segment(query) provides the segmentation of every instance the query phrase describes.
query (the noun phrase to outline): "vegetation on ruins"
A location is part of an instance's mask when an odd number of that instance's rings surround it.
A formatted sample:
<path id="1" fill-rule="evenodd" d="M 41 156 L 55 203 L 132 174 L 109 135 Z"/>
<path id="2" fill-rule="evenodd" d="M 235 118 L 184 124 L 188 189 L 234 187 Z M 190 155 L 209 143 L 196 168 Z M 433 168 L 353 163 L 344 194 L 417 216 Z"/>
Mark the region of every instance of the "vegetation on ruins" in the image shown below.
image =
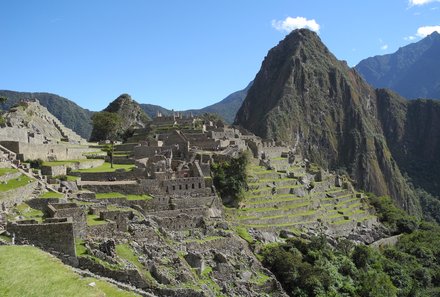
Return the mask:
<path id="1" fill-rule="evenodd" d="M 247 185 L 246 181 L 247 177 L 246 171 L 246 167 L 249 162 L 249 157 L 247 153 L 243 153 L 237 158 L 233 158 L 227 161 L 221 161 L 212 164 L 211 168 L 213 176 L 213 182 L 216 188 L 224 202 L 226 204 L 233 206 L 238 206 L 238 204 L 244 197 L 244 193 Z"/>
<path id="2" fill-rule="evenodd" d="M 437 296 L 440 292 L 440 226 L 434 223 L 421 222 L 417 224 L 413 218 L 394 206 L 389 198 L 369 196 L 376 208 L 383 223 L 395 230 L 402 228 L 408 233 L 402 235 L 395 246 L 388 246 L 377 248 L 361 245 L 356 245 L 350 241 L 342 239 L 335 245 L 330 245 L 324 236 L 317 236 L 307 240 L 300 238 L 292 238 L 281 244 L 271 244 L 266 246 L 261 253 L 264 265 L 274 273 L 290 296 L 369 296 L 373 297 L 406 296 Z"/>
<path id="3" fill-rule="evenodd" d="M 7 97 L 3 96 L 0 96 L 0 104 L 3 105 L 7 102 L 8 98 L 7 100 Z M 5 120 L 3 116 L 3 115 L 0 114 L 0 125 L 4 125 L 5 124 Z"/>
<path id="4" fill-rule="evenodd" d="M 44 162 L 42 159 L 38 158 L 39 159 L 30 160 L 26 160 L 26 163 L 29 163 L 31 168 L 36 169 L 40 169 L 42 166 Z"/>

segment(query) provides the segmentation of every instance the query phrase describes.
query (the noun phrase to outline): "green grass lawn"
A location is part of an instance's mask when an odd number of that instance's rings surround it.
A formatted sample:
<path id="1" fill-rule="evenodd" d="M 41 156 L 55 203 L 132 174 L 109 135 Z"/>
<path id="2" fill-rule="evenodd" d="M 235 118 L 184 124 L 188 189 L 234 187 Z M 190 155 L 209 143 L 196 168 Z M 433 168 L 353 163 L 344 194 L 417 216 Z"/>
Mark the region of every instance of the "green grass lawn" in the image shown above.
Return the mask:
<path id="1" fill-rule="evenodd" d="M 107 221 L 103 220 L 101 220 L 99 216 L 93 214 L 89 214 L 88 216 L 87 214 L 87 225 L 91 226 L 98 225 L 107 224 Z"/>
<path id="2" fill-rule="evenodd" d="M 22 187 L 28 184 L 29 182 L 35 180 L 24 175 L 21 175 L 21 176 L 15 179 L 10 180 L 5 183 L 0 183 L 0 192 L 8 191 L 14 189 Z"/>
<path id="3" fill-rule="evenodd" d="M 34 219 L 38 221 L 38 222 L 42 222 L 43 216 L 44 215 L 42 211 L 31 208 L 28 204 L 25 203 L 21 203 L 15 207 L 16 214 L 24 217 L 24 219 Z"/>
<path id="4" fill-rule="evenodd" d="M 0 176 L 5 175 L 11 173 L 15 173 L 19 171 L 17 169 L 9 168 L 0 168 Z"/>
<path id="5" fill-rule="evenodd" d="M 63 194 L 55 192 L 47 192 L 43 193 L 43 194 L 38 197 L 40 198 L 63 198 L 64 196 Z"/>
<path id="6" fill-rule="evenodd" d="M 93 297 L 110 296 L 121 297 L 140 296 L 134 293 L 124 291 L 109 283 L 93 278 L 84 278 L 77 274 L 61 263 L 61 261 L 34 247 L 28 246 L 0 246 L 0 279 L 0 296 L 19 297 L 40 297 L 38 296 L 53 297 L 64 296 Z M 95 282 L 96 286 L 92 287 L 87 284 Z"/>
<path id="7" fill-rule="evenodd" d="M 76 172 L 86 173 L 107 172 L 113 172 L 117 170 L 118 169 L 123 169 L 127 171 L 129 171 L 134 168 L 135 168 L 135 165 L 131 164 L 114 164 L 112 169 L 110 163 L 105 162 L 104 164 L 98 167 L 86 169 L 81 169 L 73 171 Z"/>
<path id="8" fill-rule="evenodd" d="M 137 257 L 132 249 L 129 244 L 117 244 L 116 247 L 116 254 L 120 257 L 130 262 L 140 269 L 144 269 L 145 268 L 139 261 L 138 257 Z"/>
<path id="9" fill-rule="evenodd" d="M 55 166 L 66 165 L 74 163 L 88 162 L 91 160 L 89 159 L 81 159 L 77 160 L 69 160 L 51 161 L 47 161 L 43 162 L 42 166 Z"/>
<path id="10" fill-rule="evenodd" d="M 84 244 L 84 240 L 80 239 L 81 238 L 76 238 L 75 241 L 75 245 L 76 255 L 79 256 L 87 254 L 87 250 Z"/>
<path id="11" fill-rule="evenodd" d="M 73 182 L 78 180 L 80 178 L 78 176 L 74 176 L 68 175 L 66 177 L 68 182 L 69 181 L 73 181 Z"/>
<path id="12" fill-rule="evenodd" d="M 109 192 L 107 193 L 96 193 L 96 198 L 99 199 L 104 199 L 119 198 L 123 198 L 126 196 L 122 194 L 117 192 Z"/>
<path id="13" fill-rule="evenodd" d="M 147 194 L 139 195 L 129 194 L 131 195 L 126 195 L 128 201 L 129 200 L 149 200 L 153 198 L 151 196 Z"/>
<path id="14" fill-rule="evenodd" d="M 148 200 L 153 198 L 151 196 L 147 194 L 139 195 L 129 194 L 131 195 L 126 195 L 116 192 L 111 192 L 107 193 L 96 193 L 96 198 L 99 199 L 106 199 L 121 198 L 125 198 L 128 200 Z"/>

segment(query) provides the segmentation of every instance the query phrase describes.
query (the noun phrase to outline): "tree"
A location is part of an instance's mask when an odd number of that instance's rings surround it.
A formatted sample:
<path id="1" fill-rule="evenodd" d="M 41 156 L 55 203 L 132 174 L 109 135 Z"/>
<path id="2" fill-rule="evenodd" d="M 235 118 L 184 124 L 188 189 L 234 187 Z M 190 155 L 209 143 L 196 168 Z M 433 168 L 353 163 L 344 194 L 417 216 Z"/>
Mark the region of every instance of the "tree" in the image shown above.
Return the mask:
<path id="1" fill-rule="evenodd" d="M 249 162 L 249 157 L 247 152 L 243 152 L 238 158 L 233 158 L 228 161 L 222 161 L 217 163 L 213 163 L 211 167 L 213 175 L 213 182 L 221 197 L 224 203 L 237 207 L 240 201 L 243 199 L 245 190 L 247 184 L 246 180 L 247 176 L 246 171 L 246 167 Z"/>
<path id="2" fill-rule="evenodd" d="M 121 135 L 119 135 L 121 132 L 122 120 L 119 114 L 110 112 L 103 111 L 96 113 L 92 116 L 93 129 L 90 141 L 96 141 L 109 140 L 114 141 L 119 139 Z"/>
<path id="3" fill-rule="evenodd" d="M 4 96 L 0 96 L 0 104 L 3 104 L 7 102 L 8 98 Z"/>
<path id="4" fill-rule="evenodd" d="M 107 156 L 108 156 L 110 160 L 111 168 L 113 168 L 113 163 L 114 165 L 113 161 L 114 149 L 114 141 L 111 141 L 111 143 L 104 146 L 103 151 L 107 152 Z"/>

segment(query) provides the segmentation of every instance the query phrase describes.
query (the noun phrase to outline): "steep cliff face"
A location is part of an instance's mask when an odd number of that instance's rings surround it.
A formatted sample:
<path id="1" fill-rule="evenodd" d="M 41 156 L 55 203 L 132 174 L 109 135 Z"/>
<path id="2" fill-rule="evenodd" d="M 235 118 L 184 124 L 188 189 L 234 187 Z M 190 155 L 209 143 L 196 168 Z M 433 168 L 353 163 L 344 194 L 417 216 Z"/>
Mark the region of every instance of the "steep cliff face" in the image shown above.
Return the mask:
<path id="1" fill-rule="evenodd" d="M 294 31 L 268 53 L 242 106 L 237 113 L 236 123 L 262 137 L 283 141 L 292 145 L 298 144 L 298 148 L 307 157 L 325 167 L 333 169 L 345 169 L 356 181 L 359 188 L 379 194 L 391 194 L 402 206 L 417 213 L 418 207 L 387 145 L 378 116 L 378 97 L 374 89 L 364 82 L 360 76 L 344 62 L 338 61 L 329 51 L 314 32 L 303 29 Z"/>
<path id="2" fill-rule="evenodd" d="M 378 98 L 378 116 L 381 122 L 384 134 L 393 156 L 400 168 L 411 180 L 416 187 L 420 187 L 434 195 L 439 197 L 440 191 L 440 179 L 439 181 L 440 169 L 440 101 L 430 100 L 415 100 L 407 101 L 395 93 L 388 90 L 381 89 L 377 90 Z"/>

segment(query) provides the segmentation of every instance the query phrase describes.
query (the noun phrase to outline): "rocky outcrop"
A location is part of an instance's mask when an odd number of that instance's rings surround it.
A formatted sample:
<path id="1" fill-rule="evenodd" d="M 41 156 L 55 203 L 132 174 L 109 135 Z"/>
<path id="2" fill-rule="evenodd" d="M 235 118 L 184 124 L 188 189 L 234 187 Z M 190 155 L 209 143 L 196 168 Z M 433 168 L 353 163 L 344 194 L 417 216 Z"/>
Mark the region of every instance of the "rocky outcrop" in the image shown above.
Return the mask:
<path id="1" fill-rule="evenodd" d="M 387 144 L 378 115 L 378 94 L 352 69 L 344 61 L 339 61 L 329 51 L 314 32 L 303 29 L 294 31 L 268 53 L 241 108 L 237 114 L 236 123 L 264 138 L 271 138 L 294 145 L 308 158 L 324 167 L 346 171 L 357 183 L 357 187 L 380 195 L 389 194 L 403 207 L 417 213 L 419 208 L 394 159 Z"/>
<path id="2" fill-rule="evenodd" d="M 116 134 L 122 136 L 129 134 L 133 130 L 139 128 L 144 128 L 150 119 L 148 115 L 144 112 L 138 103 L 132 99 L 130 95 L 126 94 L 122 94 L 105 108 L 102 112 L 107 112 L 114 113 L 119 115 L 121 124 L 117 131 L 115 131 Z M 90 138 L 93 141 L 101 139 L 101 131 L 94 126 Z"/>
<path id="3" fill-rule="evenodd" d="M 89 139 L 92 128 L 90 118 L 93 113 L 92 111 L 82 108 L 72 101 L 68 99 L 54 94 L 41 92 L 32 93 L 30 92 L 19 92 L 4 90 L 0 90 L 0 96 L 6 97 L 8 100 L 4 103 L 0 104 L 1 109 L 6 110 L 24 100 L 34 99 L 38 100 L 41 105 L 47 108 L 49 112 L 62 122 L 66 127 L 71 129 L 85 139 Z"/>
<path id="4" fill-rule="evenodd" d="M 87 142 L 73 131 L 65 126 L 43 106 L 35 99 L 32 100 L 22 101 L 16 105 L 10 108 L 8 112 L 3 115 L 5 123 L 1 129 L 0 127 L 0 140 L 5 141 L 16 141 L 36 144 L 57 143 L 61 142 L 68 143 L 83 143 Z"/>

